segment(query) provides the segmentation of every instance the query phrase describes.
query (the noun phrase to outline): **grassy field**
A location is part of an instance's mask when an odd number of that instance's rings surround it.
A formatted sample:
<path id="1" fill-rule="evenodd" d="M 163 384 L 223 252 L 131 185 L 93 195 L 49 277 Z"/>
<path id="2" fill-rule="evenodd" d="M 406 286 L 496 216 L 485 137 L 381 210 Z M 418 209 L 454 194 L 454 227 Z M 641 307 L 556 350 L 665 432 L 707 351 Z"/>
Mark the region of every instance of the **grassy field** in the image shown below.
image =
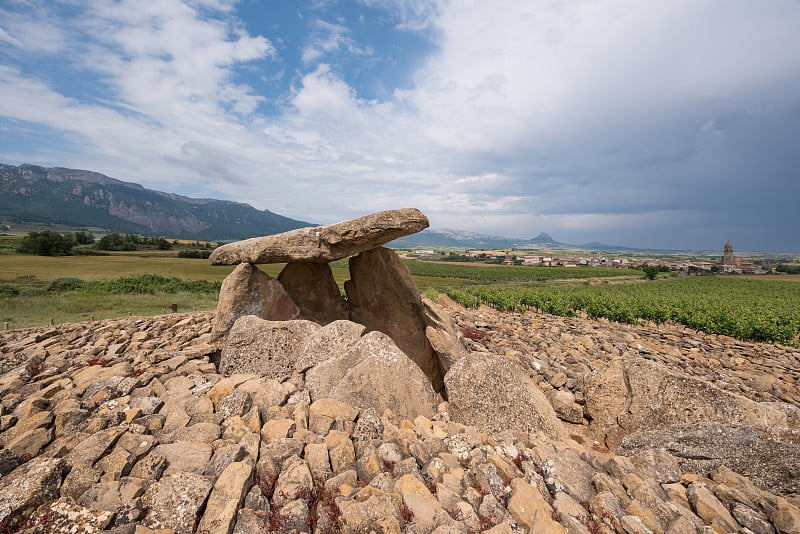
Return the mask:
<path id="1" fill-rule="evenodd" d="M 86 282 L 117 279 L 121 277 L 150 275 L 187 280 L 221 282 L 232 270 L 233 266 L 212 266 L 205 260 L 176 258 L 176 251 L 149 251 L 145 252 L 118 252 L 105 256 L 68 256 L 56 257 L 21 255 L 7 252 L 0 254 L 0 321 L 9 323 L 9 328 L 23 328 L 48 324 L 51 317 L 56 324 L 88 320 L 93 316 L 97 320 L 128 315 L 149 315 L 163 313 L 176 303 L 179 311 L 210 309 L 216 305 L 218 295 L 215 290 L 134 292 L 104 289 L 98 286 L 87 285 L 77 288 L 54 288 L 51 281 L 63 279 L 76 279 Z M 442 290 L 491 281 L 510 281 L 523 282 L 545 278 L 554 280 L 560 271 L 564 277 L 617 275 L 621 273 L 601 269 L 589 270 L 546 268 L 510 268 L 501 266 L 473 267 L 458 265 L 441 266 L 415 261 L 407 261 L 418 287 Z M 330 263 L 334 278 L 341 288 L 349 276 L 347 259 Z M 259 266 L 270 276 L 277 277 L 284 264 Z M 9 237 L 0 241 L 10 242 Z"/>
<path id="2" fill-rule="evenodd" d="M 429 295 L 444 293 L 466 306 L 488 304 L 502 310 L 521 311 L 535 309 L 558 315 L 600 317 L 628 323 L 672 321 L 710 332 L 722 333 L 740 338 L 797 344 L 800 328 L 800 278 L 763 276 L 756 279 L 738 276 L 674 277 L 666 273 L 654 281 L 643 281 L 641 271 L 582 268 L 554 268 L 434 264 L 410 260 L 407 264 L 419 289 Z M 42 257 L 0 253 L 0 320 L 15 328 L 46 325 L 52 317 L 56 324 L 129 315 L 148 315 L 166 313 L 174 303 L 180 311 L 211 309 L 216 305 L 219 284 L 232 270 L 232 266 L 211 266 L 204 260 L 176 258 L 174 252 L 162 253 L 117 253 L 107 256 Z M 335 279 L 341 288 L 349 276 L 346 259 L 331 263 Z M 283 264 L 259 266 L 270 276 L 277 277 Z"/>
<path id="3" fill-rule="evenodd" d="M 22 328 L 46 325 L 52 317 L 56 324 L 89 320 L 93 316 L 98 320 L 129 315 L 152 315 L 168 312 L 175 303 L 180 311 L 211 309 L 217 305 L 218 289 L 177 290 L 173 292 L 158 290 L 142 293 L 115 290 L 111 288 L 89 284 L 80 288 L 66 289 L 53 288 L 52 281 L 62 279 L 76 279 L 87 282 L 115 280 L 127 276 L 155 275 L 167 278 L 220 283 L 232 270 L 233 266 L 211 266 L 204 260 L 175 258 L 173 252 L 171 256 L 166 254 L 140 254 L 132 253 L 96 256 L 43 257 L 0 253 L 0 322 L 9 322 L 9 328 Z M 349 277 L 345 263 L 333 267 L 334 277 L 341 286 Z M 277 277 L 284 265 L 277 264 L 259 266 L 270 276 Z"/>

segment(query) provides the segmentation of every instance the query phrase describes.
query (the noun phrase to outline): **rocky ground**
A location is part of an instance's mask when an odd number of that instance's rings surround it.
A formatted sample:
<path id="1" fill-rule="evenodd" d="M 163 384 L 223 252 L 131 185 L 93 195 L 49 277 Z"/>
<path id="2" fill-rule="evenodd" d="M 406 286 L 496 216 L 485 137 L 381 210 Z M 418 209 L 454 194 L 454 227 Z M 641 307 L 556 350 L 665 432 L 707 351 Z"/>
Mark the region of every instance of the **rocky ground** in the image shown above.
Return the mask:
<path id="1" fill-rule="evenodd" d="M 759 402 L 783 402 L 800 407 L 800 348 L 775 344 L 746 342 L 720 335 L 710 335 L 675 324 L 638 326 L 615 323 L 604 320 L 590 320 L 531 313 L 521 314 L 501 313 L 486 307 L 476 310 L 468 310 L 451 303 L 447 308 L 462 329 L 475 329 L 478 338 L 470 341 L 471 349 L 496 353 L 516 358 L 527 367 L 546 378 L 538 384 L 544 389 L 575 389 L 582 377 L 616 357 L 627 354 L 666 364 L 681 372 L 707 381 L 723 389 Z"/>
<path id="2" fill-rule="evenodd" d="M 281 532 L 490 532 L 676 534 L 703 532 L 800 533 L 800 498 L 785 487 L 767 489 L 723 466 L 691 471 L 663 448 L 637 450 L 628 456 L 615 455 L 590 427 L 586 395 L 588 378 L 619 357 L 662 363 L 685 375 L 767 406 L 800 406 L 800 349 L 706 335 L 675 326 L 639 327 L 534 314 L 502 314 L 489 309 L 466 310 L 451 305 L 450 311 L 474 351 L 491 352 L 518 361 L 550 399 L 570 438 L 559 441 L 540 433 L 498 432 L 490 434 L 452 420 L 448 402 L 441 403 L 435 416 L 404 420 L 390 412 L 377 413 L 330 400 L 311 401 L 300 374 L 280 382 L 247 373 L 224 377 L 217 373 L 218 346 L 212 343 L 212 313 L 139 317 L 0 333 L 0 532 L 220 533 Z"/>

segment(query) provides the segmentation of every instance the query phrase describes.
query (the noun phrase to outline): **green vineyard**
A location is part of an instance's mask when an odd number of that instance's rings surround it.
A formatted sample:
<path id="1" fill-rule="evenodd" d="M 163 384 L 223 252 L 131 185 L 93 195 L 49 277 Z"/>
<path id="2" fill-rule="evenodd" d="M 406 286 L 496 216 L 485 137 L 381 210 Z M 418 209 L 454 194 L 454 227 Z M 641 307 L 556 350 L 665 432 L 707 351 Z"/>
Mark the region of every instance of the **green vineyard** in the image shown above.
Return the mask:
<path id="1" fill-rule="evenodd" d="M 642 271 L 631 269 L 622 269 L 591 267 L 568 268 L 560 267 L 534 266 L 480 266 L 427 262 L 411 260 L 406 263 L 412 275 L 418 276 L 467 280 L 477 283 L 483 283 L 542 282 L 560 279 L 580 279 L 622 277 L 642 277 Z"/>
<path id="2" fill-rule="evenodd" d="M 635 324 L 644 321 L 660 323 L 671 321 L 710 333 L 724 334 L 741 339 L 796 344 L 800 330 L 800 283 L 791 281 L 757 280 L 729 277 L 689 277 L 648 282 L 605 285 L 567 284 L 480 285 L 444 288 L 446 294 L 464 306 L 473 307 L 483 303 L 504 311 L 539 310 L 546 313 L 564 316 L 586 315 L 591 318 L 605 318 L 620 322 Z"/>

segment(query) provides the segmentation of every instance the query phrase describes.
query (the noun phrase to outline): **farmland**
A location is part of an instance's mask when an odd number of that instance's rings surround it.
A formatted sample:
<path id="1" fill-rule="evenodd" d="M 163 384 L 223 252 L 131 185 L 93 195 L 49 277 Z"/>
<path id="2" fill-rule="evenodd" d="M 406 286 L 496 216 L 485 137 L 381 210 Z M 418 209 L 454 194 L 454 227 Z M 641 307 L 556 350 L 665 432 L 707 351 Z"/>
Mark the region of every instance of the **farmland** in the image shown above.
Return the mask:
<path id="1" fill-rule="evenodd" d="M 642 277 L 642 271 L 630 269 L 597 268 L 593 267 L 571 268 L 539 266 L 504 266 L 470 265 L 416 261 L 408 261 L 407 264 L 411 273 L 416 277 L 442 278 L 451 280 L 458 279 L 471 283 L 488 283 L 543 282 L 554 280 L 581 280 L 593 278 L 603 278 Z"/>
<path id="2" fill-rule="evenodd" d="M 661 277 L 653 281 L 643 281 L 641 271 L 617 269 L 508 266 L 482 266 L 412 261 L 406 262 L 418 287 L 428 295 L 445 294 L 465 306 L 489 305 L 504 311 L 536 310 L 556 315 L 604 318 L 625 323 L 656 322 L 675 322 L 712 333 L 721 333 L 739 338 L 785 343 L 797 343 L 800 330 L 800 282 L 768 276 L 753 278 L 737 276 Z M 145 254 L 117 253 L 106 256 L 41 257 L 1 253 L 0 261 L 0 321 L 8 321 L 12 329 L 45 324 L 51 317 L 57 323 L 109 318 L 131 314 L 144 315 L 164 313 L 174 304 L 182 311 L 214 308 L 216 304 L 219 285 L 233 267 L 210 266 L 207 261 L 176 258 L 174 252 Z M 348 277 L 347 260 L 331 263 L 335 280 L 341 286 Z M 276 277 L 284 265 L 260 265 L 270 276 Z"/>
<path id="3" fill-rule="evenodd" d="M 796 344 L 800 330 L 800 283 L 793 281 L 762 279 L 757 280 L 731 276 L 707 276 L 703 277 L 686 277 L 634 283 L 601 285 L 571 284 L 478 285 L 446 289 L 446 294 L 463 305 L 472 307 L 487 304 L 504 311 L 526 311 L 531 309 L 562 316 L 584 315 L 590 318 L 604 318 L 623 323 L 657 322 L 674 322 L 710 333 L 723 334 L 742 339 Z"/>

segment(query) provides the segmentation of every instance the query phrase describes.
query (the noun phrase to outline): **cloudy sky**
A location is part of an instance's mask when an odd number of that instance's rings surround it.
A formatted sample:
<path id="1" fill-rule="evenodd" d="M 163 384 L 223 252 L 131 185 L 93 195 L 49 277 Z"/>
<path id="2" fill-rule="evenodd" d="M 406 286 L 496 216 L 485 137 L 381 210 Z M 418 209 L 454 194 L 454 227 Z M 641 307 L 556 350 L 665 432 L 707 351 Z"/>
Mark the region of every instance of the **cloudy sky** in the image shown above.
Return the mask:
<path id="1" fill-rule="evenodd" d="M 511 237 L 531 237 L 546 231 L 559 241 L 684 249 L 719 249 L 729 239 L 737 250 L 800 251 L 800 0 L 568 0 L 487 1 L 385 0 L 0 0 L 0 161 L 88 169 L 167 192 L 235 200 L 307 221 L 329 223 L 385 209 L 417 206 L 430 217 L 432 228 L 452 228 Z"/>

